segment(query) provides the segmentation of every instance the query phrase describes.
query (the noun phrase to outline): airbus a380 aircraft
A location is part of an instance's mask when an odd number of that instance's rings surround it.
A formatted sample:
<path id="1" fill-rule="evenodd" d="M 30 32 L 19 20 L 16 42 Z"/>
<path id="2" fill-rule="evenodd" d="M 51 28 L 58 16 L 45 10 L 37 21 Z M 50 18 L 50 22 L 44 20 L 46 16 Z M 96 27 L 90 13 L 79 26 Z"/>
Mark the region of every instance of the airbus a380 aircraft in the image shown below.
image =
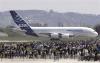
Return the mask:
<path id="1" fill-rule="evenodd" d="M 26 34 L 39 37 L 40 36 L 44 36 L 42 37 L 46 36 L 44 37 L 56 38 L 60 39 L 63 38 L 76 37 L 81 36 L 90 37 L 94 37 L 98 36 L 98 33 L 94 30 L 92 28 L 84 27 L 32 27 L 27 24 L 15 11 L 10 11 L 10 13 L 15 23 L 19 26 L 21 30 L 24 30 Z"/>

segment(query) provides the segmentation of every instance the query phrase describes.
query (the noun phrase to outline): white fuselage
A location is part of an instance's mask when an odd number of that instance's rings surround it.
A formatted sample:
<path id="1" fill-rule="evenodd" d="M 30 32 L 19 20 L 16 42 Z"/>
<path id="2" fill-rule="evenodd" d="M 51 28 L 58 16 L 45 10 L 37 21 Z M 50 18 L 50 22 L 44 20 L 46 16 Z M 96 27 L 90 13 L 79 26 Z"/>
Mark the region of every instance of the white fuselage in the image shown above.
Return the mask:
<path id="1" fill-rule="evenodd" d="M 79 36 L 93 37 L 99 36 L 98 35 L 98 33 L 94 30 L 92 28 L 84 27 L 31 27 L 32 30 L 35 30 L 33 31 L 39 35 L 40 34 L 45 34 L 49 33 L 53 35 L 56 35 L 61 34 L 65 36 L 66 37 L 71 35 L 72 36 L 73 34 L 74 37 Z"/>
<path id="2" fill-rule="evenodd" d="M 15 23 L 19 26 L 21 30 L 24 30 L 26 34 L 34 36 L 41 36 L 39 35 L 43 36 L 47 36 L 51 38 L 63 38 L 74 37 L 83 36 L 90 37 L 94 37 L 98 36 L 98 33 L 94 30 L 92 28 L 84 27 L 32 27 L 27 24 L 15 11 L 10 11 L 10 13 Z"/>

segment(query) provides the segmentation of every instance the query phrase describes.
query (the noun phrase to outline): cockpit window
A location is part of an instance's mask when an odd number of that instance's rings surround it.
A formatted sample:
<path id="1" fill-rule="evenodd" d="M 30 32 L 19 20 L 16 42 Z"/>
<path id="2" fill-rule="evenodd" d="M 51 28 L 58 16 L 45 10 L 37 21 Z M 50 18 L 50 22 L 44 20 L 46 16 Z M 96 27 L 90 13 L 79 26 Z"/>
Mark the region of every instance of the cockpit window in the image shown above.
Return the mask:
<path id="1" fill-rule="evenodd" d="M 89 28 L 85 30 L 89 31 L 94 32 L 96 31 L 90 28 Z"/>

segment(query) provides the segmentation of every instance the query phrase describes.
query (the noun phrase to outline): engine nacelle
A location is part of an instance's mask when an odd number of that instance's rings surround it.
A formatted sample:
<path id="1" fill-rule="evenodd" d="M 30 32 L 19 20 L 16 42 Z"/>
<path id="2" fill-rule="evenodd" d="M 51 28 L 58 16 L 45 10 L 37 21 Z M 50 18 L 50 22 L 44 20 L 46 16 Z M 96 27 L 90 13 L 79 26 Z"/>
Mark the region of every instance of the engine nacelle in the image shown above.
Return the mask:
<path id="1" fill-rule="evenodd" d="M 53 38 L 60 38 L 59 33 L 54 33 L 50 34 L 50 37 Z"/>
<path id="2" fill-rule="evenodd" d="M 62 38 L 67 38 L 74 37 L 74 35 L 72 34 L 68 34 L 64 33 L 66 34 L 62 34 Z"/>
<path id="3" fill-rule="evenodd" d="M 71 36 L 68 34 L 62 34 L 61 37 L 64 38 L 69 38 Z"/>
<path id="4" fill-rule="evenodd" d="M 74 35 L 73 34 L 61 33 L 63 34 L 59 33 L 51 33 L 50 36 L 52 38 L 67 38 L 74 37 Z"/>

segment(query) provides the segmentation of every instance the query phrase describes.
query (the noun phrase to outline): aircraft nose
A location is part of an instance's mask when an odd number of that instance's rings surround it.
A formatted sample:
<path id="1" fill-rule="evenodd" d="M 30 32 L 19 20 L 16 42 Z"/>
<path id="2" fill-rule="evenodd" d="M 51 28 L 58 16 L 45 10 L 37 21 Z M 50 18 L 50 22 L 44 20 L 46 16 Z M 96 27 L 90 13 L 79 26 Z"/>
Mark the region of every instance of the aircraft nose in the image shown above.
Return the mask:
<path id="1" fill-rule="evenodd" d="M 99 35 L 98 34 L 97 32 L 94 32 L 94 35 L 95 37 Z"/>

